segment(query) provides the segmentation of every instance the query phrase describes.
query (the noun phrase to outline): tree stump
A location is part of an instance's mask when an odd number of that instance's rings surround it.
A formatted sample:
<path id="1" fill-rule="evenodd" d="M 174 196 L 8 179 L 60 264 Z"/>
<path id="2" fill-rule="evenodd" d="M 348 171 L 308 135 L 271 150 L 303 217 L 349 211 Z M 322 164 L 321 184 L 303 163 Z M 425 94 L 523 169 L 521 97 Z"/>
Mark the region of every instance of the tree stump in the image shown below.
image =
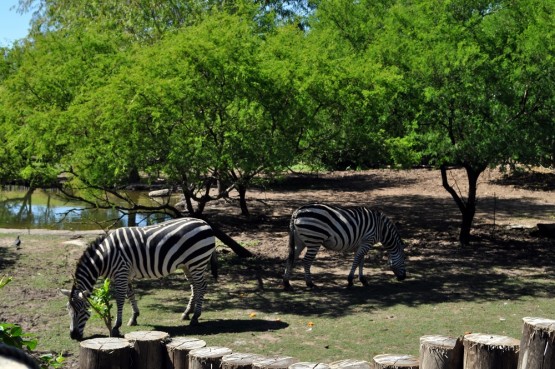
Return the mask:
<path id="1" fill-rule="evenodd" d="M 333 369 L 369 369 L 371 368 L 370 364 L 366 361 L 354 360 L 349 359 L 345 359 L 345 360 L 336 361 L 329 364 L 330 368 Z"/>
<path id="2" fill-rule="evenodd" d="M 419 363 L 418 358 L 411 355 L 384 354 L 383 354 L 382 355 L 378 355 L 373 358 L 373 367 L 376 369 L 396 369 L 400 368 L 413 369 L 419 369 Z"/>
<path id="3" fill-rule="evenodd" d="M 275 356 L 271 357 L 268 357 L 261 360 L 258 360 L 253 363 L 252 369 L 288 369 L 290 365 L 298 362 L 298 360 L 292 357 L 286 356 Z"/>
<path id="4" fill-rule="evenodd" d="M 297 362 L 299 363 L 294 363 L 289 366 L 289 369 L 330 369 L 330 367 L 328 364 L 312 362 Z"/>
<path id="5" fill-rule="evenodd" d="M 188 369 L 219 369 L 220 367 L 223 356 L 233 353 L 231 349 L 224 347 L 209 346 L 207 347 L 195 349 L 189 352 L 189 364 Z"/>
<path id="6" fill-rule="evenodd" d="M 207 342 L 196 338 L 182 337 L 175 337 L 177 338 L 172 338 L 170 342 L 166 344 L 166 350 L 167 354 L 166 367 L 168 369 L 189 369 L 189 354 L 192 350 L 205 347 Z"/>
<path id="7" fill-rule="evenodd" d="M 124 336 L 132 345 L 134 350 L 133 357 L 133 368 L 138 369 L 160 368 L 165 366 L 166 351 L 165 344 L 169 339 L 169 333 L 158 331 L 136 331 L 128 333 Z"/>
<path id="8" fill-rule="evenodd" d="M 96 338 L 83 341 L 80 343 L 79 364 L 80 369 L 127 369 L 131 368 L 133 347 L 128 340 L 121 338 Z"/>
<path id="9" fill-rule="evenodd" d="M 233 354 L 226 355 L 222 358 L 221 365 L 221 369 L 252 369 L 253 362 L 255 361 L 264 359 L 265 357 L 261 355 L 246 353 L 231 353 Z"/>
<path id="10" fill-rule="evenodd" d="M 463 369 L 463 348 L 462 339 L 438 335 L 428 335 L 420 337 L 420 369 Z"/>
<path id="11" fill-rule="evenodd" d="M 476 333 L 465 335 L 463 340 L 464 352 L 463 369 L 516 369 L 518 364 L 519 341 L 513 338 L 502 336 Z"/>
<path id="12" fill-rule="evenodd" d="M 518 369 L 555 369 L 555 320 L 541 318 L 525 317 L 523 319 L 524 323 L 522 331 L 522 337 L 520 343 L 520 354 L 518 364 Z"/>

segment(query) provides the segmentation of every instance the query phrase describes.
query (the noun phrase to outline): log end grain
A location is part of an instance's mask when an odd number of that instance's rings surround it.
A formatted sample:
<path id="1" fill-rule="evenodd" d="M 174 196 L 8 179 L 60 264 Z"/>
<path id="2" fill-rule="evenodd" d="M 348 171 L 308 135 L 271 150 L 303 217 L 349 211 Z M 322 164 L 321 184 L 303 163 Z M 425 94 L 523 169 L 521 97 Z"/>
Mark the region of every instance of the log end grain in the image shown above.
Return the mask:
<path id="1" fill-rule="evenodd" d="M 377 369 L 394 369 L 398 368 L 415 369 L 419 369 L 419 361 L 417 357 L 411 355 L 389 354 L 381 354 L 383 355 L 378 355 L 373 358 L 374 366 Z"/>
<path id="2" fill-rule="evenodd" d="M 170 335 L 168 333 L 160 331 L 136 331 L 125 334 L 124 338 L 130 341 L 155 341 L 166 342 L 170 339 Z"/>
<path id="3" fill-rule="evenodd" d="M 531 326 L 539 330 L 547 332 L 551 334 L 555 333 L 555 320 L 543 318 L 535 317 L 524 317 L 523 320 L 524 324 Z"/>
<path id="4" fill-rule="evenodd" d="M 226 347 L 212 346 L 205 346 L 207 347 L 198 348 L 193 350 L 189 353 L 190 357 L 195 357 L 200 359 L 221 358 L 226 355 L 232 354 L 232 350 Z"/>
<path id="5" fill-rule="evenodd" d="M 316 362 L 297 362 L 299 363 L 294 363 L 290 365 L 288 369 L 330 369 L 330 367 L 328 364 Z"/>
<path id="6" fill-rule="evenodd" d="M 465 347 L 473 345 L 481 345 L 486 346 L 492 349 L 497 349 L 506 351 L 510 350 L 518 352 L 520 341 L 514 338 L 505 336 L 477 333 L 472 333 L 464 336 L 463 342 Z"/>
<path id="7" fill-rule="evenodd" d="M 222 357 L 221 366 L 222 369 L 252 369 L 253 362 L 263 360 L 265 356 L 255 354 L 247 353 L 232 353 Z"/>
<path id="8" fill-rule="evenodd" d="M 336 361 L 329 364 L 330 368 L 333 369 L 371 369 L 370 363 L 366 361 L 356 360 L 350 359 L 346 359 L 344 360 Z"/>
<path id="9" fill-rule="evenodd" d="M 188 337 L 176 337 L 171 339 L 166 345 L 168 351 L 173 350 L 185 350 L 189 351 L 201 348 L 206 347 L 206 341 L 196 338 Z"/>
<path id="10" fill-rule="evenodd" d="M 253 369 L 286 369 L 292 364 L 300 361 L 290 356 L 272 356 L 274 357 L 269 357 L 253 362 Z"/>

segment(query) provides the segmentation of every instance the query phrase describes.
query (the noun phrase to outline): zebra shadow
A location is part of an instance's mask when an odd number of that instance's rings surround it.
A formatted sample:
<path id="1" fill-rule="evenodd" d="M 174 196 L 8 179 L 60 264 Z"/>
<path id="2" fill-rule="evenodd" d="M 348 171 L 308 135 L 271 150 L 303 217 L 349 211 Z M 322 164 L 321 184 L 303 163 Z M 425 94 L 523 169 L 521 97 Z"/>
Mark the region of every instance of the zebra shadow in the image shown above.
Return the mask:
<path id="1" fill-rule="evenodd" d="M 287 328 L 290 324 L 277 320 L 272 321 L 260 319 L 251 319 L 247 320 L 243 319 L 220 319 L 202 320 L 202 317 L 198 325 L 194 326 L 187 325 L 183 326 L 175 326 L 155 325 L 151 328 L 169 333 L 170 336 L 191 335 L 215 335 L 223 333 L 261 332 L 265 332 L 279 330 Z"/>

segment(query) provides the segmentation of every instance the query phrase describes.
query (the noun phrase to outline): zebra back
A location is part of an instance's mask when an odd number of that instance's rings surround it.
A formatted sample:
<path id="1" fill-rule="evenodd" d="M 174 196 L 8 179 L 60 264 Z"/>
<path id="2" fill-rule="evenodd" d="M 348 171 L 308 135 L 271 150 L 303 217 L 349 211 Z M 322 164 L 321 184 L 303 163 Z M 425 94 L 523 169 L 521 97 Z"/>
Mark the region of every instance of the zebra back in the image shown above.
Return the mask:
<path id="1" fill-rule="evenodd" d="M 202 273 L 211 259 L 215 246 L 215 238 L 211 227 L 204 221 L 194 218 L 180 218 L 151 226 L 143 227 L 126 227 L 117 229 L 91 242 L 77 263 L 74 285 L 81 291 L 90 292 L 99 276 L 111 278 L 114 274 L 127 269 L 131 278 L 159 278 L 169 274 L 182 265 L 186 266 L 191 273 Z"/>

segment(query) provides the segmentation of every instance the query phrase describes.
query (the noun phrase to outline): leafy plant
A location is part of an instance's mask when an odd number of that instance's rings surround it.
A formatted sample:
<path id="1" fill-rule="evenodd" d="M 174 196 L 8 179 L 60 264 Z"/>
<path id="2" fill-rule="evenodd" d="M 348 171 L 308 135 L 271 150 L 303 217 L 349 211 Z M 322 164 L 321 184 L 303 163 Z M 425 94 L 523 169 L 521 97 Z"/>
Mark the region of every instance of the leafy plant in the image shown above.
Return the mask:
<path id="1" fill-rule="evenodd" d="M 111 302 L 112 297 L 110 290 L 110 279 L 105 279 L 101 287 L 94 289 L 91 295 L 88 299 L 91 308 L 96 314 L 96 316 L 100 317 L 104 322 L 109 331 L 111 337 L 112 327 L 112 317 L 111 310 L 113 305 Z"/>
<path id="2" fill-rule="evenodd" d="M 0 342 L 5 344 L 11 346 L 21 349 L 25 347 L 32 351 L 36 348 L 38 340 L 31 334 L 24 333 L 21 327 L 15 324 L 9 323 L 0 323 Z"/>
<path id="3" fill-rule="evenodd" d="M 60 353 L 57 357 L 52 354 L 44 354 L 39 357 L 41 363 L 40 365 L 42 369 L 46 369 L 51 367 L 56 369 L 62 367 L 65 360 L 65 358 Z"/>

